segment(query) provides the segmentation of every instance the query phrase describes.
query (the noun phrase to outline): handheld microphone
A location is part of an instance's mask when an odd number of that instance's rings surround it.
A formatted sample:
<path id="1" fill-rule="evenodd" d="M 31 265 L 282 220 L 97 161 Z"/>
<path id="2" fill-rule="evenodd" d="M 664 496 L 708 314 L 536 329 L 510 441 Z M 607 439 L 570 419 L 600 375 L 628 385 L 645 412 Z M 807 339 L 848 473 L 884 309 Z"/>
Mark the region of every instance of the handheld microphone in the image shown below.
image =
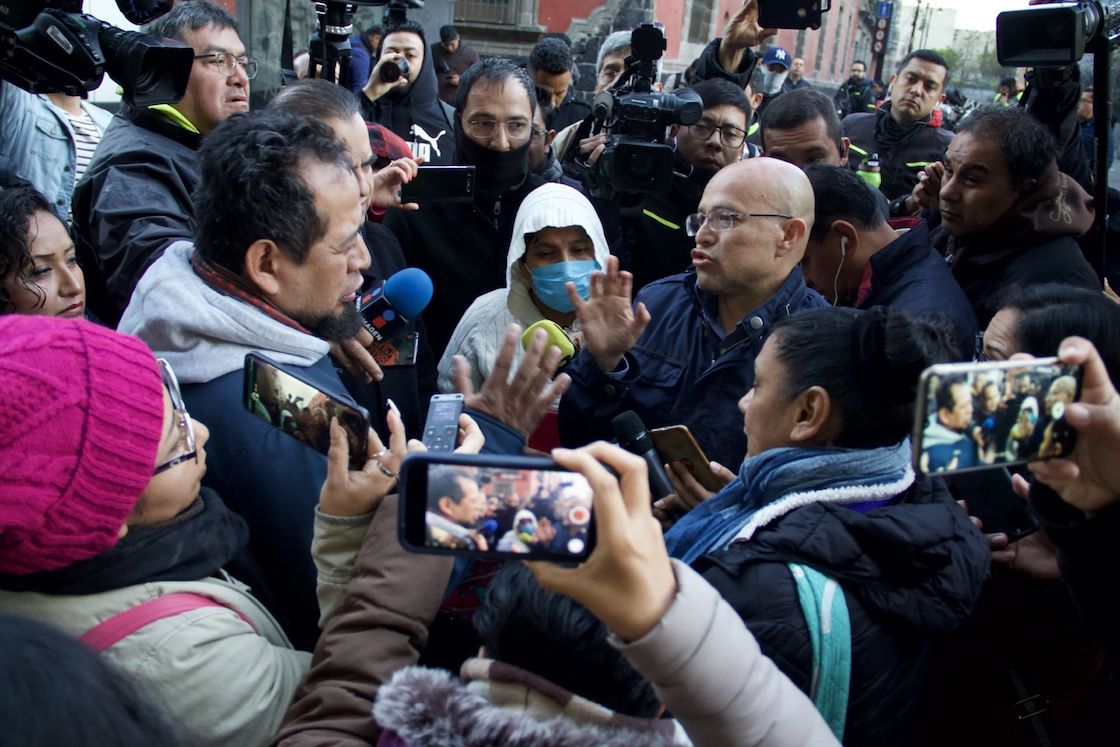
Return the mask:
<path id="1" fill-rule="evenodd" d="M 554 346 L 561 350 L 561 358 L 558 364 L 559 370 L 568 364 L 577 352 L 577 348 L 571 339 L 557 323 L 546 319 L 537 322 L 529 326 L 524 332 L 521 338 L 522 349 L 527 351 L 536 330 L 543 329 L 547 336 L 545 351 Z"/>
<path id="2" fill-rule="evenodd" d="M 666 474 L 659 455 L 656 450 L 643 422 L 634 411 L 626 411 L 612 419 L 612 427 L 619 445 L 624 449 L 642 458 L 647 463 L 652 500 L 657 501 L 675 492 Z"/>
<path id="3" fill-rule="evenodd" d="M 365 328 L 377 342 L 384 342 L 416 317 L 430 302 L 433 292 L 432 280 L 427 273 L 418 268 L 405 268 L 369 290 L 360 294 L 355 302 Z"/>

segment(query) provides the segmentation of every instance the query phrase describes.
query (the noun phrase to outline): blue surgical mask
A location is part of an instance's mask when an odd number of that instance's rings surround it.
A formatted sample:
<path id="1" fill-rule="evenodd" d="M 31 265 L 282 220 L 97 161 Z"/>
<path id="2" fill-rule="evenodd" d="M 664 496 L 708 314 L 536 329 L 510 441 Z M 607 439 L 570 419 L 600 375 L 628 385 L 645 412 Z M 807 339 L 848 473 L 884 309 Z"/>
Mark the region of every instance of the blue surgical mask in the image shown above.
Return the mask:
<path id="1" fill-rule="evenodd" d="M 598 262 L 593 260 L 581 260 L 579 261 L 567 261 L 546 265 L 531 269 L 531 276 L 535 294 L 549 308 L 565 313 L 574 311 L 574 307 L 567 293 L 566 286 L 567 282 L 573 282 L 580 297 L 586 300 L 589 296 L 591 273 L 600 269 Z"/>

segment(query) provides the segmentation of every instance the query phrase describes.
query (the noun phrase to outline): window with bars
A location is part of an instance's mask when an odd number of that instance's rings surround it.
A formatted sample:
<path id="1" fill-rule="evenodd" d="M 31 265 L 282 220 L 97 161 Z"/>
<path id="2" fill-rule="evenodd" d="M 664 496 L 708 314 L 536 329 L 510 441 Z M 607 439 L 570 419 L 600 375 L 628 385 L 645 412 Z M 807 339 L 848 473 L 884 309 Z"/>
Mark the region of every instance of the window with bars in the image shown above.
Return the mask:
<path id="1" fill-rule="evenodd" d="M 457 0 L 454 4 L 454 17 L 456 21 L 462 21 L 510 25 L 515 24 L 517 19 L 517 0 Z"/>
<path id="2" fill-rule="evenodd" d="M 711 39 L 711 26 L 713 14 L 713 0 L 690 0 L 688 43 L 707 44 Z"/>

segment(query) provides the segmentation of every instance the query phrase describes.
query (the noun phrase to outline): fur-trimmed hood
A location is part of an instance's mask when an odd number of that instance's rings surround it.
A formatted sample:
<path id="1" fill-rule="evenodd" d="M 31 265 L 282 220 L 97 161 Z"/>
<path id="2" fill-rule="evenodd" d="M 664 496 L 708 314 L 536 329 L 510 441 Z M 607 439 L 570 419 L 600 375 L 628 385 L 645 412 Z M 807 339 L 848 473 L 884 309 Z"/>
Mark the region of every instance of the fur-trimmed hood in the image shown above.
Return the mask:
<path id="1" fill-rule="evenodd" d="M 492 660 L 472 659 L 464 663 L 461 682 L 445 671 L 412 666 L 399 671 L 380 689 L 373 710 L 374 719 L 384 730 L 378 747 L 470 747 L 500 744 L 509 747 L 631 747 L 635 745 L 690 745 L 686 735 L 676 722 L 668 720 L 640 719 L 617 714 L 523 670 Z"/>

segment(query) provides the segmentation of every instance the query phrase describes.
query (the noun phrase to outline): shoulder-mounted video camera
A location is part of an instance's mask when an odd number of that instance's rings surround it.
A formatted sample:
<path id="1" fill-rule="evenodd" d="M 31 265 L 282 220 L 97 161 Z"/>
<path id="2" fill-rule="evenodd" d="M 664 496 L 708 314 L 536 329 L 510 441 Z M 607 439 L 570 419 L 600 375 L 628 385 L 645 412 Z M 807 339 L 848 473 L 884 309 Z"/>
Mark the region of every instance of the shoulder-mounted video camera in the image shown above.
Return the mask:
<path id="1" fill-rule="evenodd" d="M 589 187 L 595 196 L 610 200 L 616 193 L 664 193 L 672 189 L 674 150 L 666 141 L 669 126 L 694 124 L 702 116 L 703 106 L 699 95 L 688 89 L 665 95 L 654 90 L 657 63 L 666 48 L 666 40 L 660 29 L 653 24 L 645 23 L 634 29 L 631 36 L 631 55 L 626 58 L 626 69 L 612 88 L 597 95 L 593 103 L 594 132 L 607 132 L 608 142 L 595 167 L 587 167 Z"/>
<path id="2" fill-rule="evenodd" d="M 424 0 L 315 0 L 313 4 L 318 18 L 319 28 L 310 36 L 309 49 L 312 76 L 349 86 L 349 62 L 351 54 L 351 37 L 353 33 L 353 18 L 358 6 L 385 6 L 384 23 L 388 27 L 407 21 L 407 10 L 424 8 Z M 338 81 L 335 80 L 336 62 L 338 70 Z M 407 75 L 407 66 L 400 75 Z"/>
<path id="3" fill-rule="evenodd" d="M 61 92 L 82 97 L 100 85 L 106 72 L 122 86 L 124 101 L 141 106 L 179 101 L 185 91 L 193 63 L 194 50 L 180 42 L 159 39 L 137 32 L 122 30 L 81 11 L 81 0 L 0 0 L 0 78 L 33 93 Z M 129 21 L 138 24 L 148 23 L 171 9 L 171 0 L 118 0 L 118 6 Z"/>

